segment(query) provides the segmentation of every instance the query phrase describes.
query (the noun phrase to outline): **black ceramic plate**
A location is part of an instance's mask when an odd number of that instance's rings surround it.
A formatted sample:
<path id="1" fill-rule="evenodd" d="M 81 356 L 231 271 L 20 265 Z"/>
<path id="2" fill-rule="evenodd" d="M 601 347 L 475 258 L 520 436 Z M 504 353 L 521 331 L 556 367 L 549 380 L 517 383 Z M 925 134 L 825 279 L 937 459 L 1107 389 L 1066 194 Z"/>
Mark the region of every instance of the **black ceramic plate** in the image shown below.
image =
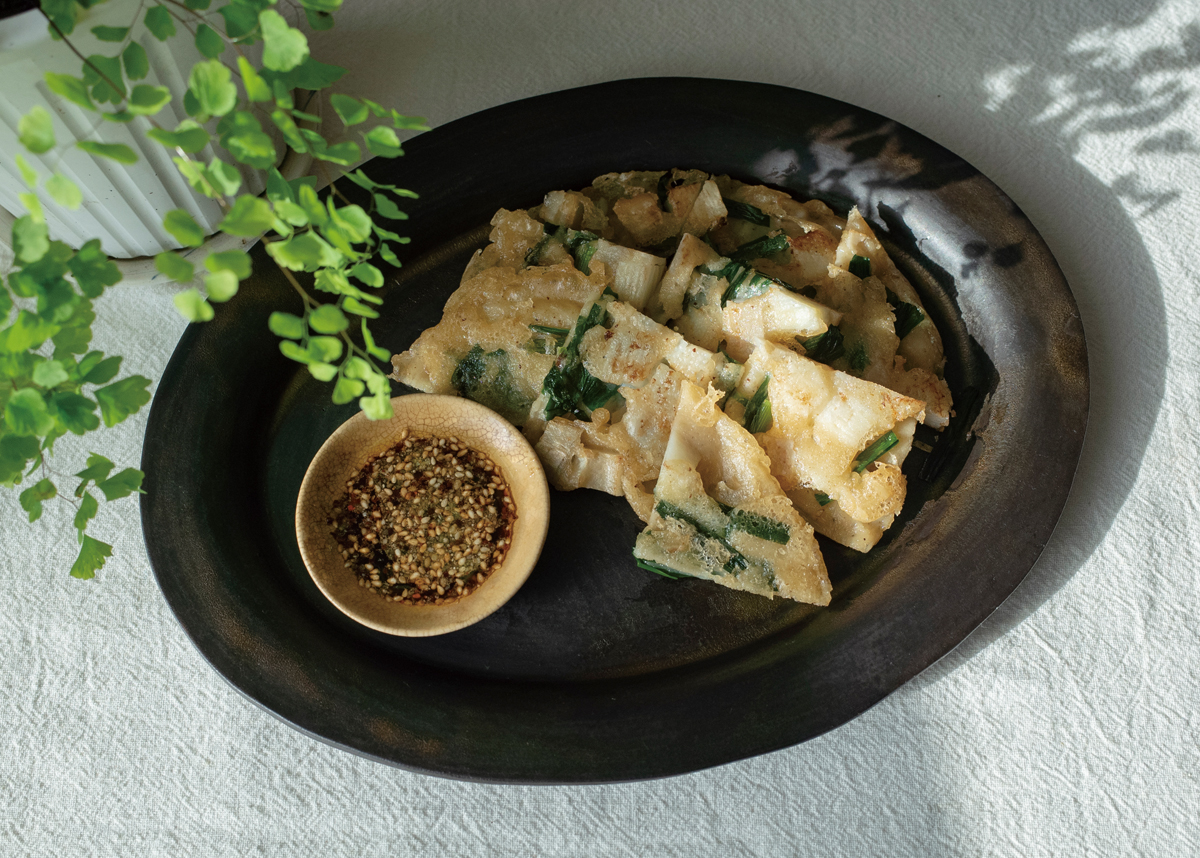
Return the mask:
<path id="1" fill-rule="evenodd" d="M 698 79 L 654 79 L 616 82 L 534 98 L 471 115 L 413 139 L 404 158 L 368 165 L 375 178 L 420 192 L 410 211 L 404 269 L 388 280 L 386 310 L 374 328 L 385 345 L 398 352 L 434 322 L 496 208 L 535 205 L 548 190 L 586 186 L 598 173 L 685 166 L 771 184 L 844 210 L 859 205 L 915 283 L 944 337 L 957 415 L 945 433 L 924 435 L 933 453 L 914 452 L 906 466 L 910 490 L 903 516 L 871 554 L 861 556 L 822 541 L 834 586 L 833 603 L 825 610 L 747 595 L 695 581 L 669 581 L 636 568 L 629 553 L 640 524 L 623 500 L 591 492 L 555 493 L 546 549 L 528 584 L 505 608 L 472 628 L 434 639 L 396 639 L 357 626 L 326 602 L 304 571 L 292 528 L 297 489 L 314 451 L 354 408 L 330 406 L 328 389 L 280 355 L 265 326 L 271 309 L 299 309 L 297 298 L 257 250 L 253 277 L 215 321 L 187 329 L 162 379 L 150 416 L 144 452 L 143 525 L 151 561 L 168 602 L 204 656 L 239 690 L 300 730 L 349 750 L 418 771 L 468 779 L 516 782 L 601 782 L 680 774 L 800 743 L 857 716 L 955 646 L 1017 586 L 1041 552 L 1065 503 L 1082 443 L 1087 413 L 1086 350 L 1076 307 L 1059 268 L 1031 224 L 1005 195 L 962 159 L 893 121 L 823 97 L 775 86 Z"/>

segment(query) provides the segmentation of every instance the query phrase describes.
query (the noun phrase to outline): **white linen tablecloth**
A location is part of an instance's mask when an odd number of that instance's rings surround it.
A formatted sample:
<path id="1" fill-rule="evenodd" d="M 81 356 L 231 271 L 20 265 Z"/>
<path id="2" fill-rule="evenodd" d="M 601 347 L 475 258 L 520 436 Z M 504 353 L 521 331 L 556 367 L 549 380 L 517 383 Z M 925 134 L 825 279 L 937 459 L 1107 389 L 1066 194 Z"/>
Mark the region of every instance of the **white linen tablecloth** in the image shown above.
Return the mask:
<path id="1" fill-rule="evenodd" d="M 135 501 L 106 506 L 93 530 L 116 550 L 97 580 L 82 583 L 66 576 L 76 545 L 66 505 L 47 504 L 46 520 L 27 526 L 13 492 L 0 493 L 0 577 L 8 594 L 0 614 L 0 854 L 7 856 L 492 855 L 1168 856 L 1200 854 L 1200 670 L 1200 466 L 1200 335 L 1200 105 L 1200 6 L 1186 0 L 1034 0 L 1008 3 L 830 2 L 481 2 L 347 0 L 335 30 L 312 37 L 316 56 L 351 69 L 341 88 L 428 117 L 433 126 L 517 98 L 622 77 L 680 75 L 765 81 L 817 92 L 893 117 L 965 157 L 1015 199 L 1049 243 L 1079 302 L 1089 347 L 1092 405 L 1086 443 L 1070 502 L 1045 553 L 1017 592 L 954 652 L 861 717 L 805 745 L 691 775 L 631 785 L 548 788 L 474 785 L 412 774 L 341 752 L 297 733 L 238 694 L 206 664 L 175 621 L 150 575 Z M 183 329 L 166 286 L 125 282 L 103 299 L 96 345 L 126 355 L 125 369 L 158 379 Z M 139 462 L 145 413 L 110 432 L 102 448 L 122 467 Z M 61 441 L 63 462 L 74 463 L 83 448 Z"/>

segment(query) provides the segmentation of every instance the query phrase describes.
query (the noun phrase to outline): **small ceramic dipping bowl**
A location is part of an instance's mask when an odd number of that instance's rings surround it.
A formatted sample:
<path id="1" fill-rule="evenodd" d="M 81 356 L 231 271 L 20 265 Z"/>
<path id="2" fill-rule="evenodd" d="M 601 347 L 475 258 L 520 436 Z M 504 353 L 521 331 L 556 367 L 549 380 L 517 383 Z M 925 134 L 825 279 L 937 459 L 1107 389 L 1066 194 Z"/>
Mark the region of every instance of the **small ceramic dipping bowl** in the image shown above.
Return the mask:
<path id="1" fill-rule="evenodd" d="M 296 529 L 301 555 L 313 580 L 327 598 L 347 616 L 377 631 L 403 636 L 431 636 L 455 631 L 485 618 L 506 603 L 526 581 L 542 550 L 549 522 L 549 493 L 545 474 L 532 447 L 517 429 L 486 406 L 455 396 L 415 394 L 393 398 L 394 418 L 373 422 L 360 412 L 339 427 L 318 451 L 303 479 L 296 511 Z M 517 514 L 505 560 L 471 593 L 438 606 L 389 601 L 371 589 L 360 586 L 354 572 L 346 567 L 330 523 L 335 502 L 345 494 L 347 482 L 357 475 L 369 459 L 397 445 L 406 429 L 410 436 L 452 437 L 491 458 L 508 484 Z"/>

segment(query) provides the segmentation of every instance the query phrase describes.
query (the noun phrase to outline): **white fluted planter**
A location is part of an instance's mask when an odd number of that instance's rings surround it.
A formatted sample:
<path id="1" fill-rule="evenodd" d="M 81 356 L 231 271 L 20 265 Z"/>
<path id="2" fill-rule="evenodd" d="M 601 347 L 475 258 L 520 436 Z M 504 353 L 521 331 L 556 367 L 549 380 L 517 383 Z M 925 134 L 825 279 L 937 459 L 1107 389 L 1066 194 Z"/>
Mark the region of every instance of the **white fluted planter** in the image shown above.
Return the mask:
<path id="1" fill-rule="evenodd" d="M 44 17 L 36 8 L 0 21 L 0 154 L 0 205 L 14 216 L 23 212 L 17 195 L 26 190 L 13 156 L 20 151 L 46 178 L 59 171 L 77 183 L 83 194 L 83 206 L 72 212 L 42 196 L 50 236 L 74 247 L 98 237 L 107 255 L 120 259 L 148 256 L 181 246 L 161 225 L 164 212 L 183 208 L 211 235 L 223 216 L 217 204 L 192 190 L 177 170 L 167 149 L 143 136 L 150 123 L 143 116 L 126 125 L 109 122 L 51 93 L 43 80 L 46 71 L 80 75 L 80 61 L 64 43 L 51 40 Z M 187 117 L 182 98 L 191 66 L 204 59 L 184 30 L 165 44 L 148 33 L 142 23 L 139 0 L 110 0 L 82 13 L 71 40 L 83 55 L 112 54 L 120 45 L 98 41 L 90 31 L 95 25 L 126 26 L 136 19 L 132 35 L 146 49 L 150 66 L 149 76 L 138 83 L 166 86 L 174 96 L 154 121 L 170 130 Z M 41 156 L 31 155 L 18 144 L 17 127 L 21 117 L 38 103 L 51 111 L 58 146 Z M 71 146 L 78 139 L 128 144 L 141 157 L 136 164 L 125 165 L 89 154 Z M 265 190 L 259 172 L 239 166 L 245 190 L 257 194 Z M 277 152 L 284 153 L 284 143 L 272 123 L 265 121 L 263 130 L 274 137 Z M 194 157 L 208 161 L 216 155 L 211 145 Z M 5 229 L 0 240 L 7 242 L 10 233 Z M 0 211 L 0 225 L 8 221 Z"/>

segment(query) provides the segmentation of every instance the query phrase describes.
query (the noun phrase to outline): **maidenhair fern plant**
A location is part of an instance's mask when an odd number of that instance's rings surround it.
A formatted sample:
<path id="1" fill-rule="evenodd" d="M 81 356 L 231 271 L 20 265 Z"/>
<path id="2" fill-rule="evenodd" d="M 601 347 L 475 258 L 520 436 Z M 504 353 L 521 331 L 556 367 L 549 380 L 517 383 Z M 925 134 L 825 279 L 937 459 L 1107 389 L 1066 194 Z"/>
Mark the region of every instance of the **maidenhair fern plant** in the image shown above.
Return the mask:
<path id="1" fill-rule="evenodd" d="M 329 142 L 313 128 L 319 119 L 296 106 L 294 93 L 331 88 L 345 71 L 312 58 L 307 37 L 276 8 L 276 0 L 233 0 L 212 9 L 212 0 L 165 0 L 141 6 L 128 27 L 94 26 L 91 34 L 112 45 L 112 53 L 83 56 L 71 41 L 82 12 L 98 0 L 42 0 L 41 9 L 53 38 L 64 40 L 81 61 L 80 75 L 46 73 L 45 83 L 54 94 L 115 124 L 148 117 L 147 137 L 172 151 L 174 164 L 192 188 L 221 205 L 220 233 L 264 241 L 266 251 L 304 301 L 304 314 L 272 313 L 269 325 L 286 357 L 306 365 L 314 378 L 331 383 L 335 403 L 357 401 L 371 419 L 390 417 L 390 384 L 382 368 L 390 354 L 376 345 L 369 326 L 382 300 L 374 292 L 385 280 L 374 258 L 399 266 L 393 245 L 407 242 L 394 231 L 405 216 L 397 204 L 413 193 L 375 182 L 358 169 L 344 176 L 370 193 L 368 208 L 351 203 L 335 187 L 322 199 L 314 176 L 287 181 L 276 167 L 280 155 L 265 127 L 272 124 L 293 151 L 310 154 L 316 165 L 348 168 L 369 154 L 391 158 L 402 154 L 397 130 L 421 129 L 421 121 L 363 98 L 335 92 L 328 101 L 346 127 L 364 126 L 360 141 Z M 71 479 L 49 465 L 56 440 L 69 433 L 85 436 L 123 421 L 149 402 L 150 378 L 121 374 L 122 357 L 90 348 L 95 301 L 122 276 L 95 238 L 75 248 L 49 236 L 43 205 L 79 208 L 83 193 L 60 171 L 44 177 L 19 153 L 14 161 L 28 189 L 19 197 L 25 210 L 11 229 L 15 266 L 0 289 L 0 484 L 15 489 L 31 522 L 41 517 L 44 502 L 59 498 L 73 504 L 80 549 L 70 575 L 93 578 L 113 549 L 87 531 L 101 504 L 139 493 L 143 474 L 93 452 Z M 156 269 L 181 286 L 174 299 L 177 309 L 191 322 L 207 322 L 251 274 L 251 258 L 241 250 L 210 253 L 199 272 L 185 252 L 164 251 L 155 257 Z M 190 119 L 165 128 L 155 118 L 173 97 L 166 87 L 144 83 L 150 66 L 141 39 L 192 39 L 202 58 L 190 71 L 182 101 Z M 57 141 L 50 112 L 38 105 L 20 119 L 19 141 L 31 153 L 41 156 L 69 146 L 127 165 L 139 157 L 129 145 L 91 140 Z M 162 225 L 185 249 L 201 246 L 206 232 L 185 210 L 167 211 Z M 313 30 L 330 29 L 342 0 L 299 0 L 294 19 L 302 12 Z M 230 161 L 264 172 L 265 196 L 246 193 L 240 171 Z M 212 141 L 225 151 L 229 160 L 196 158 Z M 244 47 L 261 42 L 261 62 L 252 62 Z M 312 274 L 313 292 L 304 287 L 295 272 Z"/>

